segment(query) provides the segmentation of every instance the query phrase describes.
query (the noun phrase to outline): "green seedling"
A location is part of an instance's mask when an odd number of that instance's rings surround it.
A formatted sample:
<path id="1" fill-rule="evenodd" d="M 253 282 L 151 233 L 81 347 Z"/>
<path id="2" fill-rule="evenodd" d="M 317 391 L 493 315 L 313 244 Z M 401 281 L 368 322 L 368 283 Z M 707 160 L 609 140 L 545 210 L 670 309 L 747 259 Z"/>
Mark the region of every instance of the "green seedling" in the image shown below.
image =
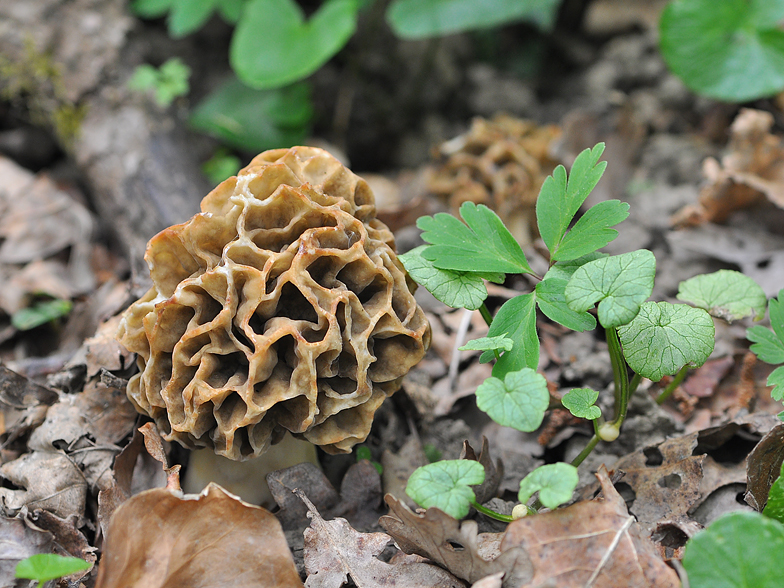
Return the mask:
<path id="1" fill-rule="evenodd" d="M 22 309 L 13 314 L 11 318 L 11 323 L 17 330 L 22 331 L 30 330 L 37 327 L 66 316 L 69 314 L 72 308 L 72 304 L 70 300 L 60 299 L 43 299 L 35 302 L 30 306 Z"/>
<path id="2" fill-rule="evenodd" d="M 653 253 L 644 249 L 611 257 L 598 251 L 619 234 L 613 227 L 628 217 L 629 205 L 613 199 L 591 207 L 575 222 L 576 215 L 601 177 L 607 163 L 599 161 L 605 145 L 600 144 L 579 154 L 568 175 L 562 165 L 543 183 L 536 206 L 538 228 L 550 255 L 550 265 L 544 276 L 535 275 L 523 251 L 495 213 L 483 205 L 464 203 L 459 211 L 464 222 L 443 213 L 418 219 L 425 245 L 399 257 L 413 278 L 447 304 L 479 311 L 489 325 L 487 337 L 466 343 L 461 349 L 482 350 L 481 361 L 495 361 L 491 376 L 476 389 L 477 406 L 499 424 L 527 432 L 538 429 L 551 403 L 545 378 L 535 372 L 539 363 L 539 338 L 536 326 L 538 309 L 552 321 L 579 332 L 601 327 L 605 332 L 614 378 L 614 412 L 607 421 L 596 404 L 599 392 L 586 388 L 570 390 L 561 402 L 573 415 L 593 422 L 594 435 L 571 464 L 551 464 L 533 471 L 521 482 L 520 501 L 527 502 L 537 491 L 539 496 L 534 505 L 554 508 L 569 500 L 577 483 L 576 469 L 600 441 L 614 442 L 625 419 L 630 399 L 643 377 L 655 381 L 675 375 L 672 385 L 662 393 L 662 401 L 685 376 L 688 369 L 702 365 L 714 349 L 714 323 L 710 314 L 729 320 L 763 314 L 766 297 L 755 283 L 738 272 L 719 272 L 683 282 L 678 297 L 695 305 L 646 301 L 653 291 L 656 263 Z M 459 460 L 434 463 L 428 477 L 416 470 L 405 491 L 422 506 L 435 506 L 451 514 L 464 516 L 475 502 L 469 486 L 481 483 L 485 474 Z M 493 316 L 484 303 L 487 293 L 484 280 L 499 282 L 508 274 L 528 274 L 538 281 L 532 291 L 509 299 Z M 434 471 L 449 481 L 432 485 Z M 482 507 L 479 511 L 502 520 L 509 519 Z M 777 348 L 784 362 L 784 337 Z M 780 307 L 771 305 L 771 316 L 779 316 Z M 772 333 L 763 329 L 762 338 L 770 342 Z M 784 325 L 777 334 L 784 335 Z"/>
<path id="3" fill-rule="evenodd" d="M 377 461 L 373 460 L 372 455 L 370 448 L 365 445 L 359 445 L 356 448 L 355 456 L 356 454 L 356 461 L 359 462 L 363 460 L 366 460 L 370 462 L 378 472 L 379 474 L 383 474 L 383 466 Z"/>
<path id="4" fill-rule="evenodd" d="M 82 571 L 84 571 L 90 568 L 90 563 L 78 558 L 61 556 L 54 554 L 37 554 L 20 561 L 15 568 L 15 577 L 23 579 L 38 580 L 38 588 L 42 588 L 45 582 Z"/>
<path id="5" fill-rule="evenodd" d="M 660 21 L 660 48 L 668 67 L 693 91 L 712 98 L 732 102 L 744 102 L 773 95 L 784 89 L 784 33 L 780 26 L 784 16 L 784 0 L 672 0 L 663 10 Z"/>
<path id="6" fill-rule="evenodd" d="M 763 361 L 772 365 L 784 364 L 784 288 L 778 292 L 778 297 L 770 300 L 769 305 L 769 313 L 772 330 L 757 325 L 747 330 L 747 338 L 754 343 L 749 348 Z M 767 386 L 773 386 L 771 394 L 774 399 L 780 401 L 784 400 L 784 365 L 780 365 L 768 377 Z M 784 421 L 784 411 L 777 416 Z"/>
<path id="7" fill-rule="evenodd" d="M 782 464 L 781 474 L 771 487 L 767 503 L 762 513 L 743 511 L 732 512 L 721 516 L 687 542 L 682 563 L 688 575 L 690 588 L 777 588 L 784 585 L 784 569 L 777 558 L 784 548 L 784 464 Z"/>
<path id="8" fill-rule="evenodd" d="M 144 64 L 137 67 L 127 84 L 130 89 L 141 92 L 152 91 L 158 105 L 165 108 L 171 105 L 175 98 L 186 95 L 189 89 L 190 68 L 178 58 L 171 58 L 157 69 L 150 65 Z"/>

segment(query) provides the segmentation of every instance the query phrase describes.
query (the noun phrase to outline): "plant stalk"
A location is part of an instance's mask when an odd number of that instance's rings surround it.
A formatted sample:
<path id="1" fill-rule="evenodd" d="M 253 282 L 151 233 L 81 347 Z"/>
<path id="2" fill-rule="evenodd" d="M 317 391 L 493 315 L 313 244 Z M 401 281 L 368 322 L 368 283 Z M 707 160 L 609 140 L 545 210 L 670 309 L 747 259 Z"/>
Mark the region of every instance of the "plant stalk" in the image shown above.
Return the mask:
<path id="1" fill-rule="evenodd" d="M 601 439 L 597 434 L 594 434 L 586 446 L 571 462 L 574 467 L 578 467 L 593 450 Z"/>
<path id="2" fill-rule="evenodd" d="M 474 500 L 471 504 L 477 511 L 489 517 L 502 522 L 510 523 L 514 521 L 513 517 L 509 515 L 505 515 L 498 513 L 479 504 Z"/>
<path id="3" fill-rule="evenodd" d="M 689 370 L 689 365 L 684 365 L 656 399 L 657 404 L 661 405 L 667 400 L 684 379 Z"/>
<path id="4" fill-rule="evenodd" d="M 626 415 L 630 393 L 627 365 L 622 353 L 620 342 L 616 328 L 606 328 L 606 336 L 614 377 L 615 411 L 614 419 L 610 422 L 613 426 L 619 429 Z"/>
<path id="5" fill-rule="evenodd" d="M 479 308 L 480 313 L 482 317 L 485 321 L 488 326 L 491 326 L 493 318 L 485 303 L 483 302 Z"/>

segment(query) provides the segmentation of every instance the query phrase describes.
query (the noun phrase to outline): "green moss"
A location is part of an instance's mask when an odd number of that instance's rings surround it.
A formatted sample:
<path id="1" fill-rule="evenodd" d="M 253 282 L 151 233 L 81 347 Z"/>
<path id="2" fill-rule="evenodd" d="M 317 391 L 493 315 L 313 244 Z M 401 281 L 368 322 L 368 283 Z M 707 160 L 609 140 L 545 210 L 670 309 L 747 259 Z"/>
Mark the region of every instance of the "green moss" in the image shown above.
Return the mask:
<path id="1" fill-rule="evenodd" d="M 23 112 L 32 124 L 50 129 L 55 135 L 62 148 L 68 152 L 72 151 L 86 112 L 86 105 L 76 104 L 67 98 L 61 69 L 48 52 L 38 51 L 32 38 L 25 40 L 25 50 L 23 58 L 12 60 L 0 54 L 0 98 L 9 102 Z"/>

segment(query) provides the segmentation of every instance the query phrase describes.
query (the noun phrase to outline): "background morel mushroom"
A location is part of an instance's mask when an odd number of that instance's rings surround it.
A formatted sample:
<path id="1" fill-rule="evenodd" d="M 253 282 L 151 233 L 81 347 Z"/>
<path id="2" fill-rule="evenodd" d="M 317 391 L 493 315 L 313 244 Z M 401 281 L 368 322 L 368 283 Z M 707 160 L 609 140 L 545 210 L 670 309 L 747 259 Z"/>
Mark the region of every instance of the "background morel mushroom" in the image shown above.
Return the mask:
<path id="1" fill-rule="evenodd" d="M 150 241 L 145 255 L 154 286 L 125 312 L 117 335 L 121 343 L 137 354 L 140 371 L 129 383 L 128 395 L 139 411 L 153 418 L 164 437 L 190 447 L 213 447 L 216 453 L 236 460 L 258 455 L 288 431 L 319 446 L 329 453 L 346 452 L 368 435 L 375 411 L 386 397 L 398 389 L 403 376 L 422 358 L 430 342 L 430 326 L 413 296 L 414 285 L 396 257 L 392 232 L 375 217 L 374 197 L 367 184 L 328 153 L 318 148 L 297 147 L 263 152 L 235 176 L 221 183 L 201 201 L 201 212 L 187 222 L 162 231 Z"/>

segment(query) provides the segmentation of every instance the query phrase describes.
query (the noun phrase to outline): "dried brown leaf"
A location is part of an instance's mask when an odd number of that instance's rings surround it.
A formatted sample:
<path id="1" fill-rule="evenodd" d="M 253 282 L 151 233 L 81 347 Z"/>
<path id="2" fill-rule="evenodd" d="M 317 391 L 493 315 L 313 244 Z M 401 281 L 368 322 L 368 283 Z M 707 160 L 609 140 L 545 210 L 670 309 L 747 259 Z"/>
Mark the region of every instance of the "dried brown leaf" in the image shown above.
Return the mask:
<path id="1" fill-rule="evenodd" d="M 47 510 L 63 519 L 72 516 L 82 517 L 84 513 L 88 484 L 78 466 L 63 453 L 35 451 L 22 455 L 19 459 L 0 465 L 0 475 L 23 490 L 14 490 L 7 488 L 0 488 L 0 499 L 6 512 L 15 513 L 25 506 L 30 510 L 41 509 Z"/>
<path id="2" fill-rule="evenodd" d="M 0 517 L 0 564 L 0 587 L 15 586 L 15 575 L 14 571 L 17 563 L 21 560 L 36 554 L 53 552 L 54 548 L 53 536 L 50 532 L 39 529 L 26 523 L 24 519 L 19 517 L 14 518 Z"/>
<path id="3" fill-rule="evenodd" d="M 416 504 L 405 492 L 408 479 L 413 472 L 419 467 L 426 465 L 428 461 L 424 453 L 420 439 L 417 435 L 411 435 L 395 454 L 386 448 L 381 457 L 381 463 L 383 467 L 382 480 L 384 493 L 403 497 L 402 500 L 411 508 L 416 508 Z"/>
<path id="4" fill-rule="evenodd" d="M 404 586 L 412 588 L 460 588 L 464 585 L 451 574 L 440 568 L 417 559 L 397 559 L 394 564 L 381 561 L 377 557 L 393 539 L 385 533 L 359 533 L 343 518 L 325 521 L 303 492 L 297 491 L 298 495 L 307 506 L 312 524 L 305 530 L 304 557 L 308 577 L 305 584 L 306 588 L 338 588 L 347 582 L 347 576 L 351 577 L 355 585 L 361 588 L 377 588 L 383 586 Z"/>
<path id="5" fill-rule="evenodd" d="M 478 457 L 468 440 L 464 441 L 463 448 L 460 455 L 460 459 L 466 459 L 477 461 L 483 466 L 485 473 L 485 479 L 483 483 L 472 487 L 474 491 L 476 499 L 479 504 L 483 504 L 492 498 L 496 496 L 497 491 L 504 474 L 504 469 L 503 464 L 500 458 L 494 463 L 490 455 L 488 437 L 482 436 L 482 447 Z"/>
<path id="6" fill-rule="evenodd" d="M 415 513 L 391 495 L 386 495 L 385 500 L 391 512 L 378 520 L 382 527 L 389 533 L 404 552 L 417 554 L 428 558 L 442 566 L 458 577 L 473 583 L 489 575 L 502 571 L 506 573 L 504 587 L 511 588 L 525 585 L 532 576 L 531 563 L 524 550 L 513 546 L 501 553 L 499 546 L 502 534 L 492 533 L 478 534 L 477 522 L 470 520 L 458 521 L 437 508 L 429 508 L 422 514 Z"/>
<path id="7" fill-rule="evenodd" d="M 180 496 L 165 489 L 148 490 L 130 499 L 117 509 L 111 519 L 95 588 L 213 588 L 217 586 L 231 586 L 235 588 L 285 588 L 302 586 L 284 535 L 276 518 L 266 510 L 243 502 L 227 493 L 217 485 L 210 484 L 201 495 Z"/>
<path id="8" fill-rule="evenodd" d="M 781 466 L 784 461 L 784 424 L 780 423 L 765 435 L 750 453 L 747 459 L 747 492 L 745 496 L 745 501 L 758 511 L 762 511 L 766 505 L 770 489 L 774 481 L 779 477 Z"/>
<path id="9" fill-rule="evenodd" d="M 526 587 L 549 585 L 565 588 L 676 588 L 680 585 L 677 574 L 662 561 L 651 542 L 646 538 L 640 527 L 628 513 L 623 499 L 614 488 L 603 466 L 597 474 L 604 494 L 603 498 L 581 502 L 562 509 L 517 520 L 509 525 L 500 547 L 502 555 L 511 549 L 522 549 L 529 555 L 533 569 L 533 576 Z"/>

